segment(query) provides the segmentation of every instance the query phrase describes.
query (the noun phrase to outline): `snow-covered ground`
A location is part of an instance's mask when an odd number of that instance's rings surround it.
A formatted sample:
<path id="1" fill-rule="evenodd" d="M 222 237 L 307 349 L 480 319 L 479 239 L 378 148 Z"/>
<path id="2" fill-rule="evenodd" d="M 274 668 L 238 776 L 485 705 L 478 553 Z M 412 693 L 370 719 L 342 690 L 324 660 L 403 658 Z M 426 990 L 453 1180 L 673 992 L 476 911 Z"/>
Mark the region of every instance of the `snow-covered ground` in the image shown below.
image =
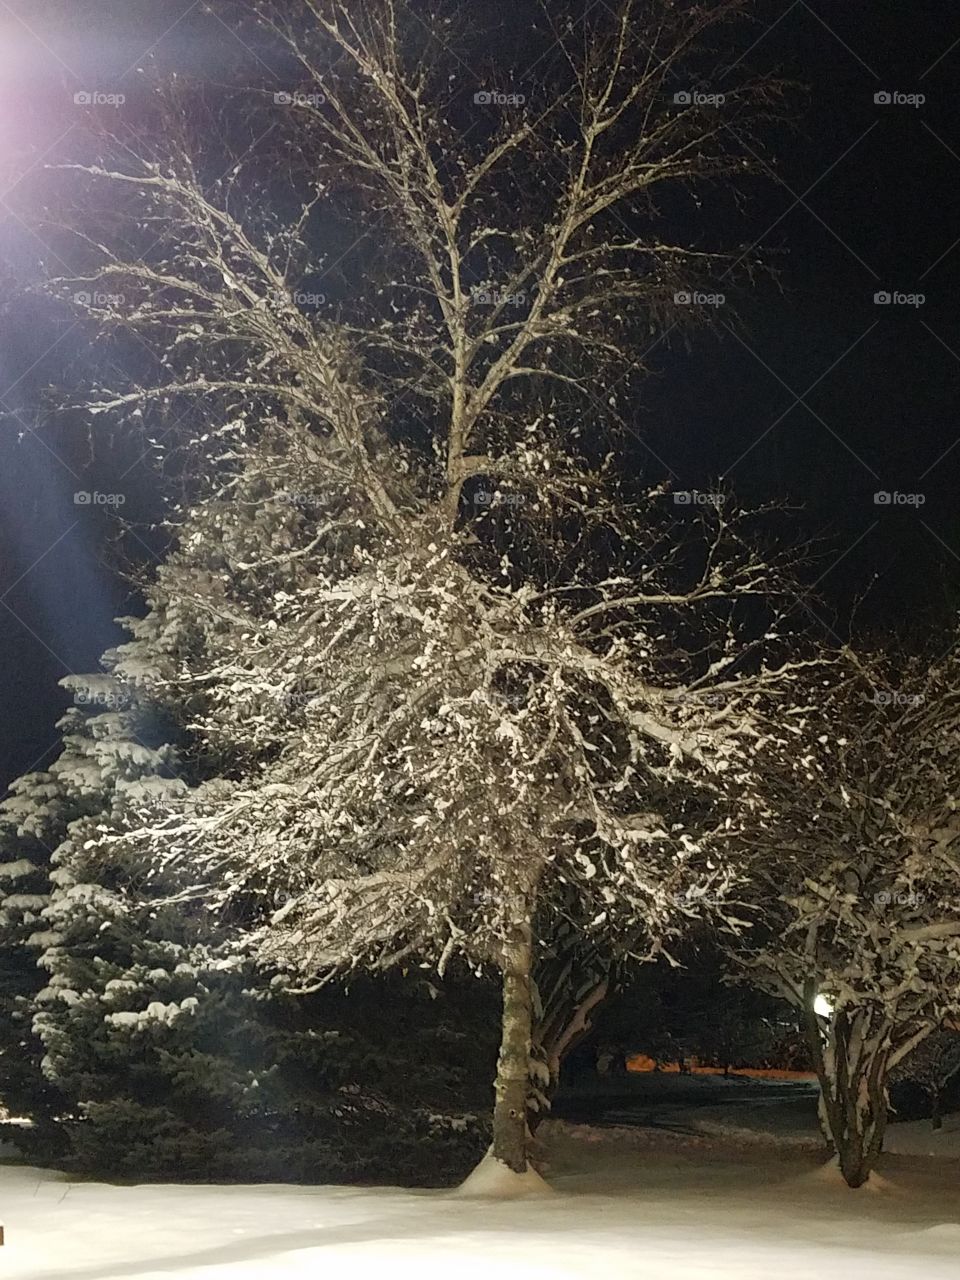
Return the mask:
<path id="1" fill-rule="evenodd" d="M 662 1103 L 659 1113 L 653 1112 L 659 1124 L 740 1140 L 767 1141 L 816 1150 L 822 1141 L 817 1120 L 815 1088 L 774 1082 L 743 1080 L 705 1083 L 701 1090 L 703 1097 L 691 1100 L 689 1081 L 684 1096 L 677 1090 L 670 1097 L 670 1083 L 678 1077 L 661 1077 Z M 940 1157 L 947 1160 L 960 1160 L 960 1112 L 945 1116 L 942 1129 L 934 1130 L 929 1120 L 901 1122 L 892 1114 L 884 1139 L 884 1152 L 895 1155 Z"/>
<path id="2" fill-rule="evenodd" d="M 22 1280 L 270 1280 L 326 1276 L 361 1280 L 558 1280 L 606 1277 L 651 1280 L 817 1280 L 842 1275 L 845 1280 L 954 1280 L 960 1272 L 960 1164 L 916 1157 L 890 1157 L 881 1190 L 852 1192 L 821 1175 L 815 1157 L 796 1149 L 635 1130 L 574 1129 L 554 1122 L 547 1143 L 548 1175 L 554 1193 L 518 1201 L 465 1199 L 449 1192 L 351 1188 L 158 1186 L 121 1187 L 71 1182 L 60 1174 L 9 1166 L 0 1167 L 0 1207 L 8 1240 L 0 1255 L 0 1274 Z"/>
<path id="3" fill-rule="evenodd" d="M 723 1106 L 706 1107 L 687 1117 L 692 1128 L 707 1134 L 724 1135 L 741 1140 L 772 1141 L 805 1147 L 816 1146 L 820 1142 L 817 1124 L 794 1104 L 787 1102 L 775 1102 L 762 1109 L 735 1109 Z M 937 1157 L 960 1161 L 960 1113 L 945 1117 L 941 1130 L 934 1130 L 929 1120 L 889 1124 L 884 1137 L 884 1151 L 890 1154 Z"/>
<path id="4" fill-rule="evenodd" d="M 739 1077 L 683 1076 L 665 1073 L 645 1073 L 615 1080 L 595 1081 L 581 1091 L 569 1091 L 562 1100 L 561 1113 L 574 1120 L 637 1128 L 653 1128 L 677 1133 L 721 1135 L 742 1142 L 774 1143 L 815 1150 L 822 1144 L 817 1118 L 817 1090 L 815 1084 Z M 945 1117 L 942 1129 L 934 1131 L 929 1120 L 900 1123 L 893 1115 L 885 1136 L 884 1150 L 891 1154 L 932 1156 L 960 1161 L 960 1112 Z"/>

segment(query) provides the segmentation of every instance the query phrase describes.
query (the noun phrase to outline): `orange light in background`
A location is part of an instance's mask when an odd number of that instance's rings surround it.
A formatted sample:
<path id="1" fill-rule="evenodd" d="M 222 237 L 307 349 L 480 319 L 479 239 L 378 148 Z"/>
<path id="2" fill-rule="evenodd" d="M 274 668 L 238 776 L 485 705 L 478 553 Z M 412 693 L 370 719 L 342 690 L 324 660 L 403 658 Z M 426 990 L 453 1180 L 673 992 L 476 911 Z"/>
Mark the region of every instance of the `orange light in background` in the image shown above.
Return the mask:
<path id="1" fill-rule="evenodd" d="M 744 1067 L 730 1070 L 729 1075 L 748 1078 L 811 1081 L 816 1079 L 815 1073 L 786 1069 Z M 654 1059 L 644 1054 L 634 1054 L 627 1059 L 627 1069 L 629 1073 L 647 1073 L 657 1071 L 662 1074 L 680 1074 L 680 1066 L 678 1062 L 663 1062 L 658 1065 Z M 723 1076 L 724 1072 L 720 1067 L 700 1065 L 696 1059 L 690 1059 L 687 1068 L 691 1075 Z"/>

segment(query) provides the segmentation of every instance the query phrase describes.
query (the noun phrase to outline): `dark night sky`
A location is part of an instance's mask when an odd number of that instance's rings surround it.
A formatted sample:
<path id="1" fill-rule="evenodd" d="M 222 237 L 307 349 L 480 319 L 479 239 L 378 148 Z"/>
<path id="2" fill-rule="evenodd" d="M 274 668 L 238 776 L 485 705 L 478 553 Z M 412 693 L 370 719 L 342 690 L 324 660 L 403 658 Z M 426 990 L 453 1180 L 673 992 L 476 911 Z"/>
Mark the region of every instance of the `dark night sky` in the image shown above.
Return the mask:
<path id="1" fill-rule="evenodd" d="M 960 603 L 960 455 L 956 403 L 960 379 L 960 127 L 955 87 L 960 67 L 960 8 L 940 0 L 758 0 L 756 26 L 738 37 L 751 67 L 776 71 L 807 86 L 794 127 L 773 135 L 777 173 L 763 182 L 751 180 L 742 219 L 718 212 L 720 242 L 756 244 L 777 264 L 780 279 L 728 291 L 742 323 L 736 335 L 722 323 L 687 350 L 661 341 L 649 357 L 658 370 L 634 411 L 637 461 L 646 457 L 652 480 L 672 470 L 680 487 L 706 487 L 722 474 L 744 499 L 780 497 L 797 506 L 796 533 L 822 537 L 818 616 L 842 631 L 851 600 L 877 577 L 861 615 L 867 627 L 920 633 Z M 66 702 L 55 681 L 65 673 L 89 669 L 117 634 L 110 619 L 133 604 L 113 566 L 111 516 L 73 504 L 74 490 L 124 491 L 130 513 L 147 518 L 156 504 L 150 474 L 135 443 L 102 436 L 92 442 L 72 423 L 37 424 L 43 387 L 78 380 L 78 369 L 98 357 L 63 317 L 17 296 L 0 321 L 0 499 L 0 785 L 54 751 L 56 718 Z M 13 0 L 0 9 L 0 193 L 13 210 L 18 177 L 54 143 L 68 150 L 75 89 L 134 85 L 148 47 L 165 62 L 217 70 L 248 56 L 228 30 L 185 0 Z M 0 229 L 2 279 L 22 278 L 46 252 L 11 212 Z M 927 296 L 923 307 L 875 306 L 874 293 L 884 290 Z M 922 507 L 875 506 L 877 490 L 923 494 Z M 874 104 L 877 91 L 927 95 L 923 106 Z M 463 12 L 497 25 L 500 5 L 473 1 Z M 515 30 L 488 39 L 492 59 L 515 47 Z M 514 23 L 519 6 L 504 4 Z"/>

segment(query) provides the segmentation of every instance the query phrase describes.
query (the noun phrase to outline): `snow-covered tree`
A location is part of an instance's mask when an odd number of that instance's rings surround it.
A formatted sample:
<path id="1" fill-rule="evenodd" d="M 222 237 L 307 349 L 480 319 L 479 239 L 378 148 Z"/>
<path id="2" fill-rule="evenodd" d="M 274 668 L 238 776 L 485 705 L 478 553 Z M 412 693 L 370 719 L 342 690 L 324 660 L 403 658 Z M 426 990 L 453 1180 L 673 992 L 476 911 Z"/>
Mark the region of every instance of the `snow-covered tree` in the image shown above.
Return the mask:
<path id="1" fill-rule="evenodd" d="M 91 395 L 89 412 L 166 423 L 183 474 L 207 481 L 179 515 L 178 546 L 160 572 L 161 593 L 196 631 L 177 668 L 156 677 L 164 697 L 197 707 L 189 725 L 206 760 L 229 759 L 228 771 L 174 796 L 148 797 L 99 841 L 180 882 L 235 923 L 239 942 L 307 990 L 338 969 L 465 958 L 502 974 L 503 1020 L 492 1151 L 514 1172 L 526 1171 L 534 957 L 575 898 L 578 925 L 632 951 L 652 952 L 733 878 L 716 845 L 706 848 L 729 803 L 754 795 L 753 754 L 769 690 L 788 688 L 793 669 L 770 670 L 760 638 L 786 584 L 750 524 L 722 493 L 705 503 L 615 479 L 620 415 L 643 368 L 642 337 L 693 317 L 686 293 L 725 260 L 670 238 L 658 211 L 662 198 L 744 171 L 743 136 L 777 97 L 770 84 L 727 84 L 723 113 L 674 91 L 678 76 L 700 74 L 712 33 L 742 7 L 736 0 L 708 7 L 665 0 L 592 10 L 585 24 L 552 26 L 543 38 L 559 58 L 529 111 L 477 112 L 506 94 L 463 93 L 444 17 L 441 42 L 389 1 L 274 3 L 253 3 L 262 56 L 273 38 L 298 83 L 265 99 L 269 152 L 243 127 L 244 146 L 223 171 L 233 144 L 220 130 L 207 152 L 192 146 L 190 113 L 175 104 L 142 159 L 108 141 L 98 161 L 70 166 L 86 191 L 106 190 L 125 216 L 124 236 L 86 239 L 84 274 L 63 284 L 109 331 L 132 332 L 159 356 L 158 375 Z M 376 217 L 377 238 L 346 273 L 336 311 L 308 305 L 332 225 L 354 238 Z M 257 111 L 246 91 L 242 120 Z"/>
<path id="2" fill-rule="evenodd" d="M 40 1055 L 33 1012 L 39 987 L 38 956 L 53 965 L 61 935 L 53 918 L 81 901 L 82 892 L 75 888 L 59 896 L 50 881 L 51 869 L 62 858 L 71 826 L 91 821 L 109 807 L 108 798 L 146 773 L 156 770 L 162 759 L 136 738 L 120 687 L 110 675 L 103 673 L 86 677 L 69 677 L 64 683 L 76 700 L 58 725 L 62 735 L 62 750 L 46 771 L 30 773 L 16 780 L 0 806 L 0 836 L 5 856 L 0 868 L 0 926 L 7 969 L 21 978 L 4 1023 L 4 1065 L 0 1094 L 3 1104 L 42 1122 L 63 1102 L 52 1085 L 44 1086 L 38 1070 Z"/>
<path id="3" fill-rule="evenodd" d="M 77 1102 L 58 1067 L 53 1044 L 57 1024 L 72 1024 L 80 997 L 64 943 L 85 926 L 95 951 L 104 945 L 111 919 L 122 919 L 128 906 L 121 884 L 108 885 L 106 876 L 78 874 L 85 838 L 137 788 L 157 788 L 164 774 L 171 776 L 169 749 L 145 744 L 143 718 L 131 707 L 130 692 L 112 675 L 106 672 L 86 677 L 70 677 L 64 682 L 75 701 L 60 723 L 63 747 L 48 770 L 18 778 L 0 807 L 0 825 L 9 860 L 0 867 L 0 911 L 5 955 L 11 969 L 23 975 L 22 988 L 5 1025 L 5 1039 L 14 1032 L 16 1042 L 5 1045 L 4 1060 L 15 1067 L 2 1073 L 3 1102 L 33 1119 L 41 1144 L 50 1138 L 46 1123 L 71 1111 Z M 24 1082 L 30 1085 L 29 1096 L 21 1097 Z"/>
<path id="4" fill-rule="evenodd" d="M 252 908 L 257 929 L 247 936 L 265 960 L 303 982 L 345 966 L 434 959 L 442 970 L 454 954 L 501 968 L 504 980 L 504 1041 L 498 1099 L 502 1126 L 518 1118 L 523 1143 L 536 939 L 552 937 L 575 901 L 579 924 L 608 941 L 618 927 L 629 947 L 653 950 L 710 895 L 719 911 L 731 872 L 701 842 L 721 826 L 724 805 L 753 786 L 752 757 L 763 720 L 752 713 L 770 686 L 787 689 L 791 672 L 736 671 L 746 649 L 735 637 L 739 567 L 721 568 L 728 527 L 720 516 L 690 586 L 677 591 L 665 556 L 650 556 L 641 597 L 624 598 L 576 579 L 560 591 L 483 578 L 433 543 L 414 558 L 408 548 L 365 549 L 350 574 L 307 555 L 299 563 L 316 578 L 271 599 L 224 582 L 188 599 L 191 611 L 229 617 L 231 626 L 213 628 L 177 683 L 185 695 L 202 684 L 209 708 L 194 726 L 202 742 L 250 765 L 237 779 L 216 778 L 160 805 L 139 805 L 138 823 L 105 836 L 107 849 L 140 849 L 145 865 L 193 882 L 197 898 L 216 905 L 243 927 Z M 193 552 L 190 536 L 160 576 L 166 588 L 192 581 L 182 561 Z M 225 522 L 214 502 L 195 518 Z M 680 618 L 698 644 L 682 647 Z"/>
<path id="5" fill-rule="evenodd" d="M 756 855 L 752 889 L 759 924 L 739 951 L 742 972 L 802 1009 L 821 1087 L 821 1117 L 848 1184 L 863 1185 L 881 1150 L 888 1112 L 887 1089 L 890 1072 L 960 1009 L 960 820 L 956 812 L 960 786 L 957 707 L 960 664 L 955 650 L 936 662 L 906 662 L 898 672 L 878 659 L 851 656 L 849 680 L 811 692 L 810 702 L 784 710 L 781 734 L 762 752 L 771 808 L 747 833 Z"/>
<path id="6" fill-rule="evenodd" d="M 27 943 L 43 930 L 40 913 L 48 901 L 47 871 L 51 850 L 58 842 L 66 821 L 57 804 L 59 789 L 50 774 L 34 772 L 18 780 L 12 793 L 0 806 L 0 1114 L 31 1118 L 37 1128 L 47 1132 L 47 1124 L 58 1103 L 56 1092 L 39 1071 L 42 1047 L 32 1028 L 32 998 L 44 984 L 36 963 L 36 948 Z"/>
<path id="7" fill-rule="evenodd" d="M 943 1092 L 960 1071 L 960 1035 L 956 1029 L 945 1029 L 932 1033 L 909 1053 L 891 1074 L 892 1080 L 909 1082 L 918 1086 L 926 1095 L 930 1108 L 932 1127 L 937 1130 L 943 1127 Z"/>
<path id="8" fill-rule="evenodd" d="M 106 672 L 67 680 L 76 702 L 62 720 L 63 748 L 49 770 L 18 779 L 0 812 L 6 858 L 0 866 L 0 918 L 4 932 L 4 1012 L 0 1097 L 7 1108 L 34 1123 L 17 1131 L 32 1156 L 88 1171 L 149 1175 L 369 1180 L 386 1164 L 403 1181 L 461 1177 L 483 1141 L 485 1031 L 464 1009 L 485 1007 L 475 990 L 465 999 L 462 979 L 438 1002 L 413 978 L 357 985 L 348 1002 L 337 988 L 305 1001 L 269 989 L 269 979 L 224 945 L 230 929 L 178 896 L 179 884 L 151 874 L 130 848 L 102 847 L 96 837 L 105 825 L 122 825 L 124 808 L 134 795 L 155 797 L 191 778 L 188 741 L 163 708 L 142 698 L 142 678 L 165 670 L 185 639 L 178 614 L 155 597 L 149 620 L 129 622 L 139 636 L 106 656 Z M 443 1014 L 460 1020 L 459 1037 L 443 1027 Z"/>

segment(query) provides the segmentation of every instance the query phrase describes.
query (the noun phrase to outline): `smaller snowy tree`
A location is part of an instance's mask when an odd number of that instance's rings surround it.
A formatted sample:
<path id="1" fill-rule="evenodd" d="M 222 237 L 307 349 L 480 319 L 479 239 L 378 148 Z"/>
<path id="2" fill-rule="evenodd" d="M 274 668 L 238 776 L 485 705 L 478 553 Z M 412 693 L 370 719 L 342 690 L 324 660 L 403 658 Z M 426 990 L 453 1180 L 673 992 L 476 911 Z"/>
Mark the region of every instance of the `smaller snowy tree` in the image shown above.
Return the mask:
<path id="1" fill-rule="evenodd" d="M 762 754 L 774 816 L 748 821 L 747 842 L 755 852 L 753 894 L 757 927 L 736 949 L 742 973 L 789 1000 L 802 1011 L 821 1088 L 821 1118 L 849 1186 L 862 1186 L 881 1151 L 888 1112 L 887 1088 L 891 1071 L 960 1009 L 960 823 L 956 798 L 960 791 L 957 705 L 960 665 L 955 651 L 936 663 L 908 662 L 896 673 L 881 660 L 851 657 L 848 680 L 812 691 L 807 702 L 784 710 L 781 733 L 767 741 Z"/>
<path id="2" fill-rule="evenodd" d="M 926 1095 L 929 1103 L 933 1129 L 941 1129 L 943 1120 L 943 1094 L 950 1082 L 960 1071 L 960 1034 L 955 1030 L 942 1030 L 933 1033 L 921 1043 L 895 1068 L 891 1078 L 895 1081 L 910 1082 L 920 1087 Z"/>

